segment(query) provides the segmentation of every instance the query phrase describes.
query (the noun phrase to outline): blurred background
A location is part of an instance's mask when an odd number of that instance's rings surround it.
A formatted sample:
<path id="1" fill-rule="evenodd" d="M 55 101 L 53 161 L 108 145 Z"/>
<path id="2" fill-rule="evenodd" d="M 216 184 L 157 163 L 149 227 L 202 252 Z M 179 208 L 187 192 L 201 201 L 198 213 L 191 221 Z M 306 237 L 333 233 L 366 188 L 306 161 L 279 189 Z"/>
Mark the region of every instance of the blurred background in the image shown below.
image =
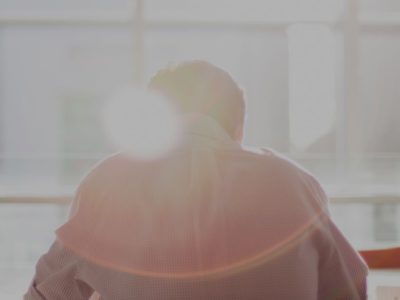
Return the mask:
<path id="1" fill-rule="evenodd" d="M 38 256 L 47 250 L 54 237 L 54 230 L 66 219 L 69 201 L 78 183 L 92 165 L 114 151 L 107 141 L 102 126 L 101 111 L 104 104 L 114 91 L 129 83 L 143 84 L 159 69 L 169 63 L 189 59 L 205 59 L 228 70 L 246 91 L 248 106 L 245 144 L 270 147 L 292 158 L 314 174 L 321 181 L 331 200 L 331 211 L 336 222 L 357 249 L 381 248 L 400 244 L 400 2 L 395 0 L 170 0 L 0 0 L 0 299 L 19 299 L 29 283 Z"/>

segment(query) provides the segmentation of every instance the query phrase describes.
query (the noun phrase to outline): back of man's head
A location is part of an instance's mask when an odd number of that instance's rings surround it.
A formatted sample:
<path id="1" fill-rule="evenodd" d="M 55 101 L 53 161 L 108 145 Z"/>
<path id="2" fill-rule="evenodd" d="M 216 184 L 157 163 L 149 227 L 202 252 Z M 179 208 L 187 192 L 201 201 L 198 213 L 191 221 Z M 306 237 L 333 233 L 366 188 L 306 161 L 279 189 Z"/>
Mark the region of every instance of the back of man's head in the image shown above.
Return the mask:
<path id="1" fill-rule="evenodd" d="M 161 93 L 174 103 L 182 113 L 202 113 L 208 115 L 217 121 L 227 132 L 233 138 L 237 138 L 237 131 L 243 128 L 245 113 L 245 103 L 243 91 L 241 89 L 227 72 L 216 66 L 204 61 L 195 60 L 185 62 L 162 69 L 150 80 L 149 88 L 157 91 Z"/>

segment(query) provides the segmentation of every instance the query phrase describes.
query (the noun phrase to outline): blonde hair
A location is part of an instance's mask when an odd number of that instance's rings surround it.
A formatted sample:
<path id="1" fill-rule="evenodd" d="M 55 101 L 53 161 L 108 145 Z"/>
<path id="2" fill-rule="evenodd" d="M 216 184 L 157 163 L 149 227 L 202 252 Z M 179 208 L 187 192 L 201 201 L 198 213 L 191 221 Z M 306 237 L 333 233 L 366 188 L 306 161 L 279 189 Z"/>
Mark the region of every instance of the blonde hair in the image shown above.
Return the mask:
<path id="1" fill-rule="evenodd" d="M 243 91 L 236 83 L 228 72 L 206 61 L 194 60 L 172 65 L 160 70 L 157 74 L 152 77 L 149 83 L 149 88 L 161 93 L 173 102 L 182 113 L 186 113 L 197 112 L 206 114 L 214 119 L 233 137 L 238 126 L 243 126 L 245 115 L 245 99 Z"/>

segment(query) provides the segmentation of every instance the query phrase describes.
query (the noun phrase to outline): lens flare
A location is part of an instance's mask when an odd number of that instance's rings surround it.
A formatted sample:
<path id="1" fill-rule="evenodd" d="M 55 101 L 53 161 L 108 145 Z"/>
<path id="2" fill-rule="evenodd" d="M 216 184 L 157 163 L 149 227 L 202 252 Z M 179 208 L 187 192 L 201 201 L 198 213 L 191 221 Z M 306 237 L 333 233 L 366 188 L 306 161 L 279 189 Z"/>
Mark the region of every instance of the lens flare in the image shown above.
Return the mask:
<path id="1" fill-rule="evenodd" d="M 104 108 L 103 116 L 106 134 L 111 143 L 120 151 L 125 151 L 136 158 L 143 159 L 153 159 L 164 155 L 174 147 L 178 141 L 180 134 L 180 124 L 178 115 L 175 109 L 167 100 L 157 93 L 133 86 L 129 86 L 122 89 L 113 96 L 106 104 Z"/>

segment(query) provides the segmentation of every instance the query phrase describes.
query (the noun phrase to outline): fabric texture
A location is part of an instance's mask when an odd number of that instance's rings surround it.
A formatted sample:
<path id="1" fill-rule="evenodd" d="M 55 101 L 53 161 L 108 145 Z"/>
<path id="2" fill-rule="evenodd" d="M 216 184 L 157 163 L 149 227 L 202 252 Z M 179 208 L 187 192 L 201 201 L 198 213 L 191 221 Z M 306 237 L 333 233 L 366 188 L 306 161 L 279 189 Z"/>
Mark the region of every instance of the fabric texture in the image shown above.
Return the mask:
<path id="1" fill-rule="evenodd" d="M 215 121 L 205 115 L 195 115 L 185 124 L 185 133 L 181 142 L 171 153 L 152 161 L 140 161 L 125 153 L 118 153 L 98 164 L 81 183 L 74 199 L 69 220 L 57 230 L 57 240 L 49 251 L 38 261 L 36 274 L 24 299 L 88 299 L 95 291 L 97 299 L 208 299 L 366 299 L 365 279 L 367 274 L 367 266 L 333 223 L 329 214 L 326 195 L 314 177 L 291 161 L 269 149 L 250 150 L 233 141 Z"/>

